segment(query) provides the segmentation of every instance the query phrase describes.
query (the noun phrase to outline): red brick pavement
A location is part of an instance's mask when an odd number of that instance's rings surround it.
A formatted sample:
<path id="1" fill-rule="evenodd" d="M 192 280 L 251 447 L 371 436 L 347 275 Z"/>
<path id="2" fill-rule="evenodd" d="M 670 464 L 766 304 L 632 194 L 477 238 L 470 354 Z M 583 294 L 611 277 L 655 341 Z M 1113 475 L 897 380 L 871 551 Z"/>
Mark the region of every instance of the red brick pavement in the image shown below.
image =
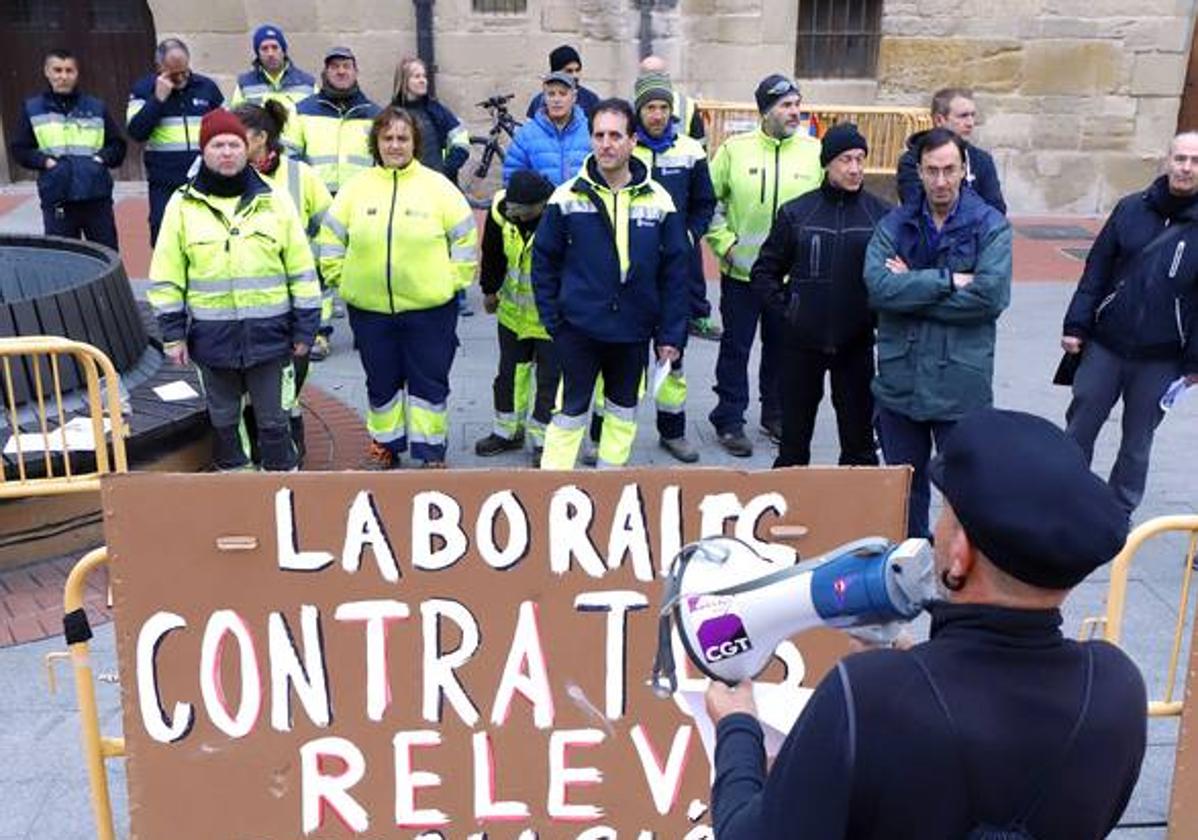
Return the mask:
<path id="1" fill-rule="evenodd" d="M 77 558 L 69 557 L 43 561 L 13 570 L 0 572 L 0 648 L 62 635 L 64 583 Z M 359 468 L 369 442 L 362 418 L 334 397 L 315 386 L 307 386 L 303 394 L 307 456 L 304 470 L 321 471 L 339 471 Z M 112 619 L 107 604 L 107 572 L 103 568 L 88 580 L 85 592 L 85 609 L 92 624 L 99 625 Z"/>

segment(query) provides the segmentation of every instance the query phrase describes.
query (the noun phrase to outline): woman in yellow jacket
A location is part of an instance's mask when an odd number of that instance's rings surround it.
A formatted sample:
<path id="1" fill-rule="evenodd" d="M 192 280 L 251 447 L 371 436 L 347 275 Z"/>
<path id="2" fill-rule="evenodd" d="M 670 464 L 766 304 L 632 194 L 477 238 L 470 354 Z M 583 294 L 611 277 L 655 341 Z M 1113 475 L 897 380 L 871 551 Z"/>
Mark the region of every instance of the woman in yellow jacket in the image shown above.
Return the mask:
<path id="1" fill-rule="evenodd" d="M 319 240 L 319 265 L 325 281 L 340 288 L 366 376 L 368 397 L 367 428 L 371 437 L 370 466 L 384 469 L 399 466 L 400 455 L 410 447 L 412 457 L 426 467 L 445 466 L 449 372 L 457 348 L 455 294 L 471 284 L 477 262 L 477 229 L 466 199 L 448 179 L 418 163 L 420 129 L 405 110 L 388 106 L 373 122 L 368 140 L 376 166 L 353 177 L 340 191 L 325 216 Z"/>
<path id="2" fill-rule="evenodd" d="M 324 182 L 310 165 L 286 155 L 281 139 L 289 118 L 288 108 L 280 101 L 267 99 L 261 105 L 244 103 L 231 110 L 246 128 L 249 164 L 276 192 L 287 194 L 298 211 L 302 225 L 309 238 L 315 257 L 315 239 L 319 232 L 324 214 L 333 201 Z M 291 433 L 301 464 L 305 455 L 305 434 L 299 395 L 308 374 L 309 361 L 319 361 L 327 356 L 329 349 L 327 333 L 331 331 L 332 291 L 322 285 L 320 327 L 309 353 L 294 360 L 295 376 L 294 399 L 288 407 Z M 251 404 L 244 413 L 247 429 L 246 439 L 252 441 L 256 418 Z"/>

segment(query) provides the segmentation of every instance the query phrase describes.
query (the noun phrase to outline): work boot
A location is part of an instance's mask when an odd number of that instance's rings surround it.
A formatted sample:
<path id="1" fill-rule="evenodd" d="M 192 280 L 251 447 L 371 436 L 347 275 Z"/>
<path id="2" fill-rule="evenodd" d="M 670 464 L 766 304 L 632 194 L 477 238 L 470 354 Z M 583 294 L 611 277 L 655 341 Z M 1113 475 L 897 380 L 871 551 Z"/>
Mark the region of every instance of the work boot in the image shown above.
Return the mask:
<path id="1" fill-rule="evenodd" d="M 325 360 L 331 352 L 330 344 L 327 336 L 318 333 L 310 349 L 309 354 L 310 361 L 317 362 Z"/>
<path id="2" fill-rule="evenodd" d="M 362 465 L 363 469 L 371 471 L 382 471 L 400 468 L 400 457 L 383 444 L 372 440 Z"/>
<path id="3" fill-rule="evenodd" d="M 731 455 L 741 458 L 750 457 L 753 453 L 753 445 L 742 430 L 737 430 L 718 434 L 718 440 L 721 446 Z"/>
<path id="4" fill-rule="evenodd" d="M 512 438 L 505 438 L 493 432 L 475 443 L 475 454 L 481 457 L 491 457 L 505 452 L 518 450 L 524 447 L 524 434 L 521 430 Z"/>
<path id="5" fill-rule="evenodd" d="M 581 462 L 584 466 L 591 467 L 597 466 L 598 459 L 597 444 L 588 439 L 584 439 L 580 458 Z"/>
<path id="6" fill-rule="evenodd" d="M 681 437 L 668 439 L 663 437 L 659 441 L 660 446 L 676 459 L 684 463 L 694 463 L 698 461 L 700 457 L 698 452 L 685 437 Z"/>
<path id="7" fill-rule="evenodd" d="M 709 316 L 705 317 L 690 319 L 688 330 L 690 335 L 704 340 L 719 341 L 723 333 L 722 328 Z"/>
<path id="8" fill-rule="evenodd" d="M 771 419 L 767 420 L 762 420 L 761 429 L 774 444 L 780 444 L 782 439 L 782 421 L 779 419 Z"/>
<path id="9" fill-rule="evenodd" d="M 419 461 L 419 467 L 422 469 L 435 469 L 442 470 L 447 468 L 447 463 L 443 460 L 430 460 Z"/>

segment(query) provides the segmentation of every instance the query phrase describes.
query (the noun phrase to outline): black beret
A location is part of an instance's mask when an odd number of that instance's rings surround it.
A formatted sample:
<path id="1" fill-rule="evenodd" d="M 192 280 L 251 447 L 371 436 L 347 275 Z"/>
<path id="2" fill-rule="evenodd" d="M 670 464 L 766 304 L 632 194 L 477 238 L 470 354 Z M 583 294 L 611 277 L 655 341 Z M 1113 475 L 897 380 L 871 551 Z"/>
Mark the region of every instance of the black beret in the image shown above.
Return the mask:
<path id="1" fill-rule="evenodd" d="M 1129 516 L 1107 484 L 1090 471 L 1079 446 L 1058 427 L 1040 417 L 1016 411 L 986 409 L 969 414 L 957 423 L 928 469 L 931 479 L 948 501 L 972 544 L 1000 569 L 1025 583 L 1048 589 L 1069 589 L 1115 556 L 1123 547 L 1129 528 Z"/>

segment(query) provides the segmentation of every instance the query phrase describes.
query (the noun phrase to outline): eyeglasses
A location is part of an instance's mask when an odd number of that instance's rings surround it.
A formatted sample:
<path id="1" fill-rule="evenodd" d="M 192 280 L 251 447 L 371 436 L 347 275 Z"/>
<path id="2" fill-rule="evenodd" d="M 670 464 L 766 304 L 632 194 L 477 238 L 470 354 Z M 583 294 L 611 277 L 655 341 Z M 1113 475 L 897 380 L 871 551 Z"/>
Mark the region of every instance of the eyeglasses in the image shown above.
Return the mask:
<path id="1" fill-rule="evenodd" d="M 938 181 L 942 178 L 946 180 L 951 180 L 963 171 L 959 165 L 954 164 L 941 168 L 920 166 L 920 173 L 932 182 Z"/>

